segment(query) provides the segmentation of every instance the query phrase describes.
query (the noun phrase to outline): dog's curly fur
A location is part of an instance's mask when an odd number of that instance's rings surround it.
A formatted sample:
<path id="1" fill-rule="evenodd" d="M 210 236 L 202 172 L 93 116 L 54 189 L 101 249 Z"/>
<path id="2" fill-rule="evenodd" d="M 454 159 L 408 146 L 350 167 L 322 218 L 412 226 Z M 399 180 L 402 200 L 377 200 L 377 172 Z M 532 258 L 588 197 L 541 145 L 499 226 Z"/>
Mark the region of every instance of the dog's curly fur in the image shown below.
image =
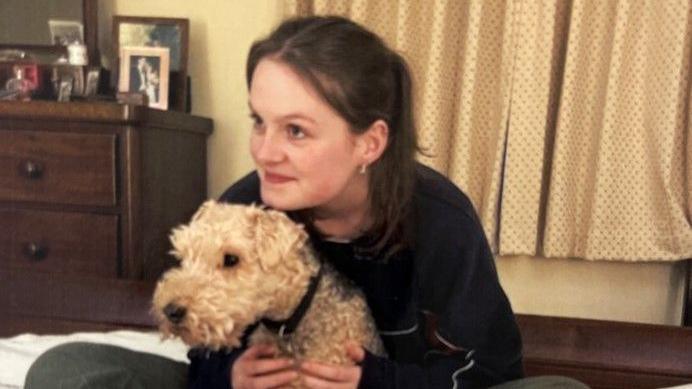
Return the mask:
<path id="1" fill-rule="evenodd" d="M 236 205 L 208 201 L 201 206 L 188 225 L 176 228 L 170 237 L 174 247 L 173 253 L 180 261 L 180 267 L 167 271 L 159 282 L 154 295 L 153 310 L 160 324 L 160 330 L 166 336 L 179 336 L 187 345 L 214 349 L 239 347 L 242 335 L 248 326 L 264 318 L 276 321 L 284 320 L 292 314 L 307 291 L 311 278 L 318 272 L 320 264 L 308 242 L 308 236 L 302 227 L 292 221 L 283 213 L 254 206 Z M 325 263 L 323 274 L 311 305 L 293 334 L 282 338 L 260 325 L 250 338 L 250 343 L 268 343 L 277 345 L 280 355 L 337 364 L 352 364 L 345 351 L 345 344 L 349 341 L 357 342 L 374 354 L 383 355 L 384 350 L 362 292 L 355 288 Z M 170 304 L 184 309 L 185 315 L 178 323 L 167 318 L 164 309 Z M 225 255 L 236 255 L 240 260 L 233 266 L 224 266 Z"/>

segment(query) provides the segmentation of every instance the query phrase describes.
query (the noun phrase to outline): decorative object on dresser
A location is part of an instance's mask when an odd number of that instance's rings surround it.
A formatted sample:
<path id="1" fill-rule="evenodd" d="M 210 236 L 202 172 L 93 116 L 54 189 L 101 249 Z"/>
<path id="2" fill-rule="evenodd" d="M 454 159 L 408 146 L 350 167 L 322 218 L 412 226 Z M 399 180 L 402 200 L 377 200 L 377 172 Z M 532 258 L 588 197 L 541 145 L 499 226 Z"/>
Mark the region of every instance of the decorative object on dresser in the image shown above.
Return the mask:
<path id="1" fill-rule="evenodd" d="M 84 91 L 84 70 L 82 66 L 78 66 L 66 64 L 51 66 L 51 75 L 52 91 L 57 101 L 70 101 L 71 96 L 82 96 Z M 69 87 L 69 92 L 65 92 L 66 87 Z"/>
<path id="2" fill-rule="evenodd" d="M 150 109 L 146 107 L 99 102 L 60 103 L 45 101 L 19 102 L 0 102 L 0 337 L 22 332 L 61 332 L 101 328 L 121 324 L 149 326 L 148 306 L 133 296 L 152 291 L 153 283 L 164 270 L 176 261 L 168 255 L 169 246 L 167 235 L 172 227 L 188 219 L 206 198 L 206 140 L 212 129 L 211 120 L 182 113 Z"/>
<path id="3" fill-rule="evenodd" d="M 72 100 L 85 100 L 114 101 L 114 91 L 108 83 L 107 70 L 101 69 L 98 45 L 98 0 L 52 0 L 48 3 L 44 0 L 3 0 L 0 7 L 0 26 L 6 27 L 0 35 L 0 100 L 56 100 L 64 102 Z M 37 67 L 37 80 L 29 94 L 6 89 L 5 83 L 11 71 L 6 70 L 15 64 L 32 64 Z M 88 68 L 91 72 L 91 85 L 85 72 Z M 93 68 L 97 70 L 101 83 L 94 76 Z"/>
<path id="4" fill-rule="evenodd" d="M 84 27 L 82 23 L 70 20 L 63 20 L 49 19 L 48 22 L 51 38 L 51 42 L 55 45 L 69 46 L 75 44 L 84 44 Z"/>
<path id="5" fill-rule="evenodd" d="M 188 105 L 187 96 L 187 70 L 188 50 L 189 20 L 182 18 L 159 18 L 132 16 L 113 16 L 113 47 L 114 53 L 122 61 L 122 47 L 165 47 L 169 49 L 170 67 L 169 105 L 173 111 L 185 111 Z M 160 77 L 163 79 L 167 76 L 161 72 Z"/>
<path id="6" fill-rule="evenodd" d="M 120 51 L 119 92 L 137 92 L 147 95 L 148 107 L 166 110 L 168 107 L 168 103 L 169 65 L 170 61 L 169 54 L 170 50 L 165 47 L 122 47 Z"/>
<path id="7" fill-rule="evenodd" d="M 99 91 L 100 75 L 100 68 L 96 67 L 87 68 L 86 74 L 85 79 L 86 77 L 85 85 L 84 96 L 88 97 L 97 95 Z"/>
<path id="8" fill-rule="evenodd" d="M 39 88 L 40 84 L 40 75 L 37 64 L 29 62 L 19 62 L 13 63 L 0 63 L 0 90 L 8 92 L 16 92 L 16 100 L 29 101 L 33 91 Z"/>

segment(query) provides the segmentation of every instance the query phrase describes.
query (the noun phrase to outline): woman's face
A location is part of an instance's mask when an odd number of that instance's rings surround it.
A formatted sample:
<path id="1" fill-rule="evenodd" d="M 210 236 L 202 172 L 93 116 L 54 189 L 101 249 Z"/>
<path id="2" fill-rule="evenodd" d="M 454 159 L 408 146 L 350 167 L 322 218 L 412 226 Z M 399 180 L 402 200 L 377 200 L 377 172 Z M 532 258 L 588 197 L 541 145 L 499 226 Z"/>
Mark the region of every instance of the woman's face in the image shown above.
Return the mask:
<path id="1" fill-rule="evenodd" d="M 314 89 L 287 65 L 279 61 L 265 58 L 258 63 L 253 75 L 250 90 L 250 107 L 254 121 L 251 143 L 251 153 L 256 165 L 261 182 L 261 197 L 265 204 L 279 210 L 294 210 L 310 208 L 327 211 L 347 210 L 356 203 L 364 201 L 367 196 L 367 177 L 358 173 L 359 167 L 363 162 L 361 142 L 358 135 L 350 133 L 348 123 L 323 101 Z"/>

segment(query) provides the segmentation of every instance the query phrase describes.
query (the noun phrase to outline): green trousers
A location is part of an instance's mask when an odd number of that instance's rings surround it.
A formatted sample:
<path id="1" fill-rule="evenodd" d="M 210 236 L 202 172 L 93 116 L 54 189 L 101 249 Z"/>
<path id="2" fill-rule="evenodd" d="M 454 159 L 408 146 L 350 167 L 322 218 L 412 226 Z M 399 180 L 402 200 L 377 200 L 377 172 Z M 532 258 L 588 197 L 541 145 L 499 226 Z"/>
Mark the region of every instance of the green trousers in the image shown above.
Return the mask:
<path id="1" fill-rule="evenodd" d="M 90 343 L 75 342 L 64 344 L 48 350 L 37 358 L 29 369 L 25 382 L 25 389 L 145 389 L 165 388 L 170 389 L 186 389 L 187 364 L 151 354 L 137 352 L 120 347 Z"/>
<path id="2" fill-rule="evenodd" d="M 187 364 L 178 362 L 156 355 L 137 352 L 114 346 L 89 343 L 70 343 L 55 347 L 40 356 L 29 369 L 25 383 L 25 389 L 180 389 L 186 389 Z M 491 389 L 589 389 L 586 385 L 566 377 L 544 376 L 527 378 L 506 383 Z"/>

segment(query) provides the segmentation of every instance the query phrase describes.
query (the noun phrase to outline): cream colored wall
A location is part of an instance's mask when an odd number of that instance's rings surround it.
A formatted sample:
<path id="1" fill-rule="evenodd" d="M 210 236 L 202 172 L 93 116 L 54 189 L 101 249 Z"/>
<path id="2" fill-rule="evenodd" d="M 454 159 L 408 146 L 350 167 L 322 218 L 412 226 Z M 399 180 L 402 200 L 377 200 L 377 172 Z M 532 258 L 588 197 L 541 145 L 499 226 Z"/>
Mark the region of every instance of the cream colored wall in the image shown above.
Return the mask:
<path id="1" fill-rule="evenodd" d="M 680 262 L 675 264 L 665 263 L 592 262 L 578 259 L 554 259 L 522 257 L 501 257 L 496 261 L 502 285 L 510 298 L 516 312 L 560 316 L 588 318 L 677 325 L 681 323 L 684 288 L 685 264 Z"/>
<path id="2" fill-rule="evenodd" d="M 189 72 L 192 77 L 192 91 L 193 113 L 214 119 L 215 130 L 209 142 L 208 176 L 210 197 L 218 196 L 225 187 L 251 169 L 252 164 L 247 151 L 249 121 L 247 117 L 247 96 L 244 78 L 245 56 L 252 41 L 269 31 L 280 19 L 280 3 L 272 0 L 100 0 L 100 46 L 105 53 L 110 47 L 111 18 L 113 14 L 143 16 L 182 17 L 191 19 Z M 658 263 L 646 264 L 591 262 L 579 260 L 513 257 L 497 259 L 501 281 L 517 312 L 551 315 L 642 322 L 676 324 L 680 323 L 683 292 L 684 266 Z"/>

